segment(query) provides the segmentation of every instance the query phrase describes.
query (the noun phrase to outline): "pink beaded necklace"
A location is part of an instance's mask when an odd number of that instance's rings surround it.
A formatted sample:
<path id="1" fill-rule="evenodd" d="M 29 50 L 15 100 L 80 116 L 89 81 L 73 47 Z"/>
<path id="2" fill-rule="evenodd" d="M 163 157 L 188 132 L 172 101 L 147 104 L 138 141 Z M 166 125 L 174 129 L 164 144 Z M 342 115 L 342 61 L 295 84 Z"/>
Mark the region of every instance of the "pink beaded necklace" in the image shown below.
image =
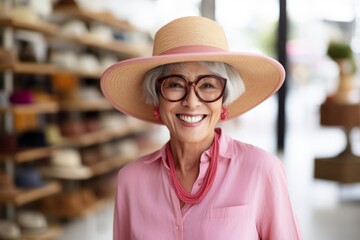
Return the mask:
<path id="1" fill-rule="evenodd" d="M 193 204 L 200 202 L 206 194 L 210 189 L 215 178 L 217 167 L 219 156 L 218 152 L 219 152 L 219 138 L 217 133 L 215 133 L 214 142 L 211 151 L 211 157 L 210 164 L 205 176 L 204 181 L 202 185 L 197 193 L 193 194 L 188 193 L 183 187 L 176 176 L 176 172 L 174 164 L 171 153 L 170 143 L 167 144 L 166 149 L 167 158 L 170 169 L 170 173 L 171 181 L 174 187 L 178 197 L 180 200 L 186 203 Z"/>

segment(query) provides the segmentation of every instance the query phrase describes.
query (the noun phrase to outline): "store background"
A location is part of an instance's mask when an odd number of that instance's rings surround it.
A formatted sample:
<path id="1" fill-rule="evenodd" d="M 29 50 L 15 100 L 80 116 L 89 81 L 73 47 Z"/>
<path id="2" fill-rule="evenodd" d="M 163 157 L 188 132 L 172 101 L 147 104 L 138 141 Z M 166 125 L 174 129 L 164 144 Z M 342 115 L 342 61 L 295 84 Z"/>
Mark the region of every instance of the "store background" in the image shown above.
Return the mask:
<path id="1" fill-rule="evenodd" d="M 277 96 L 272 97 L 255 109 L 235 120 L 222 124 L 223 129 L 235 138 L 261 147 L 279 156 L 285 164 L 289 182 L 289 188 L 304 239 L 311 240 L 336 240 L 340 239 L 355 240 L 360 238 L 360 184 L 342 185 L 334 182 L 315 179 L 313 175 L 315 158 L 319 157 L 334 156 L 344 149 L 346 138 L 341 128 L 321 126 L 319 122 L 319 109 L 325 98 L 336 90 L 338 70 L 335 63 L 326 56 L 327 43 L 334 39 L 344 39 L 350 43 L 358 61 L 360 54 L 360 0 L 287 0 L 287 12 L 289 22 L 287 48 L 288 59 L 286 117 L 287 124 L 284 151 L 278 153 L 276 144 Z M 215 18 L 224 28 L 229 40 L 230 49 L 234 51 L 247 51 L 267 54 L 276 58 L 275 40 L 279 8 L 279 1 L 275 0 L 216 0 Z M 124 19 L 153 35 L 160 26 L 175 18 L 188 15 L 200 15 L 200 0 L 104 0 L 91 1 L 94 10 L 109 10 L 120 19 Z M 61 236 L 55 239 L 111 239 L 112 223 L 112 203 L 99 210 L 82 218 L 74 219 L 65 223 Z M 351 136 L 354 143 L 354 152 L 359 153 L 360 129 L 354 129 Z M 167 139 L 166 129 L 159 129 L 164 135 L 163 141 Z M 359 80 L 359 74 L 355 77 Z"/>

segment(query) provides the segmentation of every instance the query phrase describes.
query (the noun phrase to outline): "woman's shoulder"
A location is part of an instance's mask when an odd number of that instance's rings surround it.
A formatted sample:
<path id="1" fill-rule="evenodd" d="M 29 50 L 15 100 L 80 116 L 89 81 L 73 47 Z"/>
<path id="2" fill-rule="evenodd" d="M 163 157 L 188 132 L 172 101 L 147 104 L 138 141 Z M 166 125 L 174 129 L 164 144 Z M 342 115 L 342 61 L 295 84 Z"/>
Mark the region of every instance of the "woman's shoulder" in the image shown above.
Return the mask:
<path id="1" fill-rule="evenodd" d="M 245 164 L 249 166 L 265 168 L 271 168 L 281 165 L 281 161 L 278 156 L 262 148 L 249 143 L 241 142 L 243 141 L 232 139 L 232 159 L 242 164 Z"/>

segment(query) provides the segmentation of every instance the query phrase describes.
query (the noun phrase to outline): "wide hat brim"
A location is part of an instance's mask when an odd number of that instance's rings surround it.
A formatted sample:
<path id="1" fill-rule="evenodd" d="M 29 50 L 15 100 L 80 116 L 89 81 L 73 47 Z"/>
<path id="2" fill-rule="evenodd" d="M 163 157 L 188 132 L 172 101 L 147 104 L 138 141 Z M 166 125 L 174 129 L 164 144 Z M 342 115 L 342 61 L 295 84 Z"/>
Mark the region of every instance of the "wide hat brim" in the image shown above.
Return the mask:
<path id="1" fill-rule="evenodd" d="M 108 68 L 103 74 L 101 78 L 101 88 L 103 93 L 115 108 L 124 113 L 131 116 L 148 122 L 159 123 L 153 116 L 153 106 L 145 103 L 143 80 L 146 73 L 150 70 L 158 66 L 170 63 L 198 61 L 213 61 L 226 63 L 232 66 L 240 75 L 245 85 L 245 92 L 235 101 L 228 105 L 229 113 L 229 119 L 240 115 L 253 108 L 271 96 L 279 89 L 283 82 L 285 77 L 285 72 L 282 66 L 275 60 L 266 56 L 255 54 L 250 54 L 227 52 L 207 52 L 205 53 L 194 53 L 174 54 L 158 56 L 138 58 L 126 60 L 115 64 Z"/>

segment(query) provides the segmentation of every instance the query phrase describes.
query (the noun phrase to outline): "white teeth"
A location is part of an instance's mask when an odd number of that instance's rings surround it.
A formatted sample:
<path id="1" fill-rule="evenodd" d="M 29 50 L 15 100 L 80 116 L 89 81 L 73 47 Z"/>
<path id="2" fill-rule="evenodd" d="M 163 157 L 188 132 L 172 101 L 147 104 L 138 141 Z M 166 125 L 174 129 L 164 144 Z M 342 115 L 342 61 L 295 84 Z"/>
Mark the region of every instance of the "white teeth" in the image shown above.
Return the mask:
<path id="1" fill-rule="evenodd" d="M 192 123 L 190 124 L 196 123 L 202 120 L 203 116 L 197 115 L 199 116 L 193 116 L 179 115 L 179 118 L 184 121 L 188 123 Z"/>

